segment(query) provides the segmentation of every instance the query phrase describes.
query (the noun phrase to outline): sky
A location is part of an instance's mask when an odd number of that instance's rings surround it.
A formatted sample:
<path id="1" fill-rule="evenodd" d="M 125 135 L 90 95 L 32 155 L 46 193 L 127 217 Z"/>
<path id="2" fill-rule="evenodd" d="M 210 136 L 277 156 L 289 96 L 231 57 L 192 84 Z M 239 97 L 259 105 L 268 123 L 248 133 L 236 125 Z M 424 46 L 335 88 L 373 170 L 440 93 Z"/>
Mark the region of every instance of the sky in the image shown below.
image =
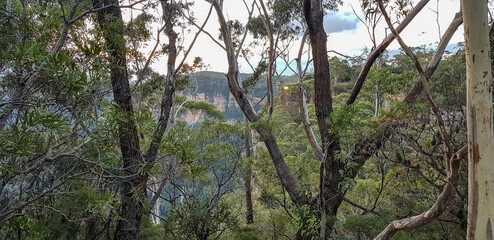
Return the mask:
<path id="1" fill-rule="evenodd" d="M 371 48 L 372 44 L 365 25 L 359 21 L 352 9 L 352 5 L 360 18 L 364 18 L 359 5 L 359 0 L 344 0 L 344 3 L 337 12 L 329 12 L 324 19 L 324 25 L 328 38 L 328 50 L 333 50 L 346 55 L 352 56 L 361 55 L 363 48 Z M 431 0 L 400 35 L 409 46 L 436 45 L 456 13 L 460 8 L 460 0 Z M 227 72 L 228 67 L 226 53 L 209 38 L 204 34 L 200 34 L 195 45 L 186 61 L 190 63 L 196 56 L 200 56 L 208 66 L 207 71 Z M 224 0 L 224 7 L 225 17 L 229 20 L 237 19 L 245 24 L 248 18 L 248 13 L 242 0 Z M 207 2 L 198 0 L 194 4 L 193 11 L 199 25 L 204 21 L 210 6 Z M 214 10 L 205 28 L 213 36 L 219 36 L 219 25 Z M 386 23 L 383 18 L 376 29 L 377 45 L 385 38 Z M 166 57 L 162 57 L 150 65 L 158 72 L 165 74 Z M 463 26 L 460 26 L 450 42 L 451 47 L 463 41 Z M 190 32 L 183 33 L 183 45 L 188 46 L 198 28 L 191 28 Z M 241 58 L 239 62 L 241 72 L 251 72 L 251 67 Z M 296 42 L 290 51 L 290 56 L 296 56 L 300 43 Z M 400 48 L 398 42 L 394 41 L 387 50 L 396 50 Z M 256 63 L 260 58 L 253 57 L 250 63 Z M 151 51 L 153 44 L 149 44 L 145 51 Z M 182 55 L 176 60 L 181 61 Z M 162 36 L 163 42 L 167 39 Z M 250 36 L 246 40 L 252 40 Z M 247 4 L 252 1 L 246 0 Z M 414 5 L 419 1 L 415 0 Z"/>

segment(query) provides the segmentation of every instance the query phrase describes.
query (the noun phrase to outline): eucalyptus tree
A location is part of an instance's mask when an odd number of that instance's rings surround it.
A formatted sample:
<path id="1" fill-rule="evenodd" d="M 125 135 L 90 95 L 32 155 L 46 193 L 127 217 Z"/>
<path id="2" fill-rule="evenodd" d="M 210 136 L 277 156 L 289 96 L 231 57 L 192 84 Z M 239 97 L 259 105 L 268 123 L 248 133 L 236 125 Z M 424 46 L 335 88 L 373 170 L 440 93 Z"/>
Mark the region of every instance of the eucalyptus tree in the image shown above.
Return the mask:
<path id="1" fill-rule="evenodd" d="M 494 159 L 493 148 L 493 104 L 492 100 L 493 82 L 491 73 L 492 67 L 489 42 L 488 9 L 487 2 L 483 1 L 462 1 L 462 7 L 464 19 L 466 50 L 467 82 L 467 113 L 468 143 L 469 173 L 468 218 L 467 239 L 493 239 L 493 204 L 490 194 L 493 182 L 492 163 Z"/>
<path id="2" fill-rule="evenodd" d="M 187 74 L 193 69 L 201 65 L 200 58 L 196 58 L 192 67 L 185 62 L 200 32 L 209 19 L 209 14 L 188 47 L 179 46 L 178 36 L 175 27 L 185 28 L 187 23 L 183 17 L 193 3 L 185 1 L 161 1 L 162 19 L 164 24 L 158 31 L 158 35 L 164 32 L 168 40 L 163 52 L 167 54 L 166 76 L 154 78 L 151 82 L 151 86 L 154 80 L 158 80 L 157 87 L 164 92 L 159 94 L 160 102 L 157 122 L 151 121 L 154 130 L 146 133 L 151 135 L 149 142 L 139 133 L 135 120 L 135 115 L 148 110 L 141 108 L 136 109 L 133 107 L 132 94 L 142 84 L 146 84 L 146 79 L 150 63 L 157 52 L 159 41 L 157 41 L 143 68 L 137 72 L 137 80 L 134 86 L 130 87 L 130 79 L 128 71 L 126 40 L 124 36 L 124 24 L 118 1 L 93 1 L 93 5 L 98 7 L 97 20 L 99 27 L 102 31 L 108 53 L 110 77 L 112 81 L 113 98 L 117 105 L 116 110 L 119 117 L 117 122 L 124 175 L 122 183 L 120 215 L 122 219 L 118 221 L 115 233 L 115 239 L 136 239 L 139 233 L 142 214 L 150 213 L 147 199 L 148 183 L 150 175 L 147 170 L 156 165 L 157 158 L 164 134 L 167 128 L 175 96 L 175 88 L 184 88 L 183 84 L 176 86 L 177 81 L 187 80 Z M 167 181 L 166 177 L 158 176 L 158 186 L 149 204 L 154 205 Z M 205 108 L 212 114 L 216 113 L 209 105 Z M 177 64 L 178 55 L 183 53 L 183 59 Z M 192 105 L 190 101 L 188 105 Z"/>

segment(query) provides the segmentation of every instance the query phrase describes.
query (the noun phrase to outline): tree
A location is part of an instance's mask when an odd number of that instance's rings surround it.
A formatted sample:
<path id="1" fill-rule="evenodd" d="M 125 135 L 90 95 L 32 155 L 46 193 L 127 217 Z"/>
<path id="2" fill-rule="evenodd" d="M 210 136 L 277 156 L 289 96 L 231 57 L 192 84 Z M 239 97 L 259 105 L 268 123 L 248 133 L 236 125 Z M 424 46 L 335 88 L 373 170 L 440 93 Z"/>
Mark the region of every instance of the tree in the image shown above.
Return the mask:
<path id="1" fill-rule="evenodd" d="M 180 121 L 168 132 L 164 146 L 164 152 L 170 155 L 168 163 L 170 173 L 166 177 L 169 183 L 161 196 L 167 203 L 164 207 L 170 208 L 163 226 L 170 239 L 207 239 L 211 237 L 219 237 L 224 231 L 237 224 L 237 219 L 227 203 L 227 194 L 233 191 L 239 185 L 238 168 L 242 158 L 241 154 L 243 150 L 243 135 L 241 126 L 220 122 L 205 120 L 198 129 L 188 128 L 184 122 Z"/>
<path id="2" fill-rule="evenodd" d="M 142 170 L 146 163 L 151 166 L 155 163 L 161 141 L 168 124 L 174 91 L 174 78 L 178 71 L 175 68 L 176 54 L 176 34 L 173 29 L 176 14 L 168 1 L 162 1 L 163 17 L 165 24 L 164 29 L 169 41 L 168 49 L 167 75 L 163 83 L 165 88 L 161 103 L 158 123 L 153 134 L 152 139 L 147 151 L 143 154 L 140 147 L 138 132 L 134 120 L 134 111 L 131 98 L 132 92 L 130 87 L 127 66 L 126 41 L 123 36 L 124 27 L 119 2 L 112 0 L 108 1 L 94 1 L 92 5 L 104 9 L 98 12 L 98 23 L 103 33 L 103 37 L 110 52 L 109 60 L 113 94 L 117 107 L 117 113 L 121 116 L 118 123 L 120 147 L 125 175 L 129 177 L 123 183 L 121 198 L 121 208 L 120 215 L 123 220 L 119 220 L 115 232 L 115 239 L 136 239 L 139 233 L 142 215 L 146 212 L 144 205 L 146 201 L 148 173 Z"/>
<path id="3" fill-rule="evenodd" d="M 467 239 L 493 239 L 493 219 L 494 215 L 493 200 L 490 196 L 493 182 L 492 164 L 494 160 L 493 109 L 492 95 L 493 85 L 491 69 L 487 7 L 487 1 L 462 1 L 462 6 L 465 32 L 466 52 L 467 80 L 467 114 L 469 174 L 468 222 Z"/>
<path id="4" fill-rule="evenodd" d="M 109 1 L 94 1 L 92 4 L 99 8 L 106 7 L 106 9 L 98 12 L 98 23 L 103 32 L 103 36 L 110 54 L 109 58 L 112 87 L 114 99 L 117 105 L 117 114 L 121 115 L 121 119 L 118 123 L 119 140 L 122 157 L 123 167 L 126 169 L 125 174 L 130 177 L 123 184 L 121 196 L 121 208 L 120 215 L 123 219 L 118 222 L 114 239 L 123 240 L 137 239 L 144 210 L 143 202 L 144 202 L 146 190 L 146 176 L 140 169 L 144 159 L 140 149 L 139 139 L 134 117 L 129 79 L 127 68 L 127 51 L 123 34 L 124 27 L 121 12 L 118 1 L 111 0 Z"/>

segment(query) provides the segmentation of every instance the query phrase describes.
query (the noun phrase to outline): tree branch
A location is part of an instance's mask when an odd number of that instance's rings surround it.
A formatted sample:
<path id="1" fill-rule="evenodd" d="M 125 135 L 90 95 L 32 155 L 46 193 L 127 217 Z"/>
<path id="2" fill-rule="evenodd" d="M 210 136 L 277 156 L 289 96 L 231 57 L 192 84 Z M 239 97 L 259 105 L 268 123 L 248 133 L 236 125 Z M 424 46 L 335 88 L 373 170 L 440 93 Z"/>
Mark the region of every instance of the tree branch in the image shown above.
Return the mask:
<path id="1" fill-rule="evenodd" d="M 212 3 L 217 13 L 221 32 L 223 37 L 229 68 L 226 76 L 227 78 L 230 91 L 247 118 L 251 122 L 257 122 L 261 119 L 255 112 L 247 97 L 241 88 L 238 83 L 238 67 L 230 32 L 226 21 L 218 2 L 214 0 L 205 0 Z M 255 128 L 260 135 L 260 139 L 265 143 L 274 165 L 282 185 L 287 191 L 295 204 L 300 205 L 307 203 L 308 199 L 298 187 L 297 184 L 284 160 L 276 141 L 271 131 L 270 127 L 264 124 L 256 124 Z"/>
<path id="2" fill-rule="evenodd" d="M 432 111 L 436 117 L 436 120 L 439 127 L 440 133 L 444 141 L 445 150 L 447 158 L 445 158 L 446 167 L 449 169 L 447 157 L 448 159 L 451 152 L 452 153 L 453 144 L 450 137 L 447 133 L 442 116 L 440 110 L 433 99 L 427 82 L 428 80 L 424 73 L 423 69 L 417 57 L 406 44 L 398 33 L 393 26 L 389 17 L 382 3 L 378 2 L 378 5 L 387 24 L 390 29 L 402 48 L 412 61 L 415 65 L 420 77 L 420 80 L 422 84 L 429 103 Z"/>
<path id="3" fill-rule="evenodd" d="M 446 209 L 450 202 L 455 196 L 457 194 L 455 189 L 459 178 L 459 163 L 468 153 L 468 147 L 466 144 L 450 158 L 451 171 L 450 171 L 442 192 L 438 197 L 433 206 L 426 211 L 419 215 L 399 220 L 392 221 L 374 240 L 389 240 L 397 231 L 415 229 L 434 220 L 442 214 Z"/>
<path id="4" fill-rule="evenodd" d="M 357 79 L 348 99 L 345 104 L 350 105 L 354 103 L 361 89 L 369 71 L 373 64 L 377 59 L 385 50 L 394 39 L 394 35 L 390 35 L 385 38 L 379 46 L 373 50 L 372 50 L 367 59 Z M 396 29 L 399 33 L 404 29 L 423 8 L 430 0 L 421 0 L 410 12 L 407 16 L 399 25 Z"/>

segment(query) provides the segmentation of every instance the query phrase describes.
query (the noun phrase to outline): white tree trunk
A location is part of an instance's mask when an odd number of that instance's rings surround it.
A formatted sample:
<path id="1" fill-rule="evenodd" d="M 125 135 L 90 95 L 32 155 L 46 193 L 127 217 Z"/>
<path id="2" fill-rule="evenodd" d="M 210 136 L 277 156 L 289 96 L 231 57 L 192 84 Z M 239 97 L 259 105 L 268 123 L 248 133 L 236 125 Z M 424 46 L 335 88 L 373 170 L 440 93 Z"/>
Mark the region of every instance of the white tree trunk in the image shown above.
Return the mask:
<path id="1" fill-rule="evenodd" d="M 469 173 L 469 187 L 468 218 L 467 239 L 471 240 L 475 239 L 480 240 L 492 240 L 494 213 L 494 145 L 493 122 L 492 89 L 489 36 L 487 10 L 487 0 L 462 0 L 462 6 L 465 32 L 466 50 L 467 84 L 467 114 Z"/>

